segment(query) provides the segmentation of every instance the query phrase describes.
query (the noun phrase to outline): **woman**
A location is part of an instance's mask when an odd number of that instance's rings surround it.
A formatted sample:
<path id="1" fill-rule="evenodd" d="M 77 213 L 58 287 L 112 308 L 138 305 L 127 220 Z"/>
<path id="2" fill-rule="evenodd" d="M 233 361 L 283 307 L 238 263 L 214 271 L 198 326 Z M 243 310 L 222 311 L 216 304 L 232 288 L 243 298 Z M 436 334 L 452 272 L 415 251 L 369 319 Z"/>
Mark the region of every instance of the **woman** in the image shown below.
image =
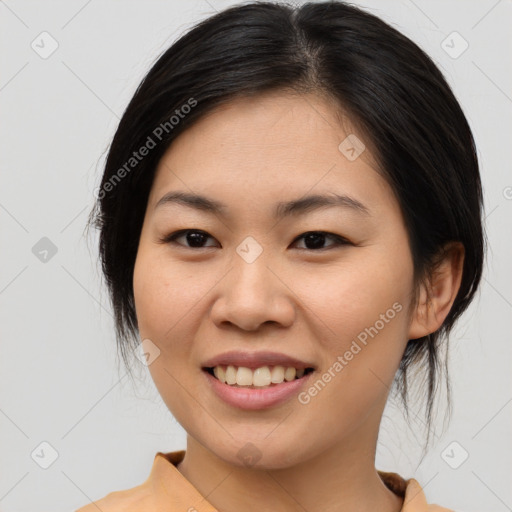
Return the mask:
<path id="1" fill-rule="evenodd" d="M 380 421 L 393 382 L 407 403 L 407 385 L 426 383 L 426 417 L 430 423 L 441 355 L 451 328 L 470 303 L 480 282 L 484 253 L 481 183 L 473 138 L 465 116 L 438 68 L 413 42 L 376 17 L 339 1 L 295 7 L 260 2 L 232 7 L 197 25 L 169 48 L 146 75 L 122 117 L 109 152 L 92 222 L 100 229 L 100 254 L 114 309 L 119 346 L 127 366 L 141 339 L 146 364 L 166 406 L 187 432 L 187 450 L 156 454 L 149 479 L 133 489 L 114 492 L 79 511 L 206 511 L 265 510 L 420 512 L 446 509 L 428 504 L 419 482 L 375 469 L 375 455 Z"/>

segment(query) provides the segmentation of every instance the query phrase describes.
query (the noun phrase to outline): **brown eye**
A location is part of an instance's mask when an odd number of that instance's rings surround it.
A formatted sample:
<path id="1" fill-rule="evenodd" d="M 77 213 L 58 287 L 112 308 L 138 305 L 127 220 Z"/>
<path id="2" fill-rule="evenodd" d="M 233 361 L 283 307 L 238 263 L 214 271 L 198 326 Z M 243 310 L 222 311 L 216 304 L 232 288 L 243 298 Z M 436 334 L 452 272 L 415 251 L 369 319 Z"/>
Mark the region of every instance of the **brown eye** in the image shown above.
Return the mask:
<path id="1" fill-rule="evenodd" d="M 338 235 L 322 231 L 311 231 L 298 236 L 294 242 L 304 239 L 305 247 L 299 248 L 302 249 L 316 251 L 326 250 L 336 246 L 349 245 L 349 241 Z M 170 234 L 160 239 L 160 243 L 173 243 L 187 248 L 196 249 L 202 248 L 213 247 L 216 245 L 205 245 L 208 239 L 215 240 L 209 234 L 201 230 L 185 229 Z M 327 239 L 335 242 L 327 246 L 324 246 Z M 179 238 L 185 240 L 185 242 L 178 242 Z"/>
<path id="2" fill-rule="evenodd" d="M 302 234 L 295 240 L 299 240 L 303 239 L 306 246 L 305 249 L 310 250 L 320 250 L 329 249 L 330 247 L 350 244 L 350 242 L 342 237 L 338 235 L 331 233 L 320 231 L 313 231 Z M 325 239 L 332 239 L 335 243 L 329 247 L 324 247 Z"/>
<path id="3" fill-rule="evenodd" d="M 163 243 L 175 243 L 179 245 L 185 246 L 187 248 L 199 248 L 212 247 L 210 246 L 205 246 L 204 244 L 208 238 L 213 238 L 204 231 L 198 230 L 187 229 L 178 231 L 166 236 L 160 240 Z M 182 238 L 186 241 L 185 244 L 175 241 Z"/>

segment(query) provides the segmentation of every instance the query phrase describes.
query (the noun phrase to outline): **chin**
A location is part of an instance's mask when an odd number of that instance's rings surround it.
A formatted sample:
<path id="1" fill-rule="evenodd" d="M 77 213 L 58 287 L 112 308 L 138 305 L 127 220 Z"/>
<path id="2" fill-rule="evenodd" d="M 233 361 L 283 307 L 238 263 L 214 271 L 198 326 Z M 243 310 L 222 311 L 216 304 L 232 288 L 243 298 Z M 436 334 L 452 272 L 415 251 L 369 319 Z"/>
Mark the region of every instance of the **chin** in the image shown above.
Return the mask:
<path id="1" fill-rule="evenodd" d="M 228 444 L 222 446 L 216 445 L 207 447 L 213 454 L 228 464 L 240 468 L 261 470 L 282 469 L 289 468 L 302 462 L 304 458 L 304 453 L 298 451 L 297 443 L 289 442 L 283 442 L 279 439 L 271 441 L 263 435 L 255 439 L 247 437 L 242 439 L 238 438 L 235 440 L 230 438 Z"/>

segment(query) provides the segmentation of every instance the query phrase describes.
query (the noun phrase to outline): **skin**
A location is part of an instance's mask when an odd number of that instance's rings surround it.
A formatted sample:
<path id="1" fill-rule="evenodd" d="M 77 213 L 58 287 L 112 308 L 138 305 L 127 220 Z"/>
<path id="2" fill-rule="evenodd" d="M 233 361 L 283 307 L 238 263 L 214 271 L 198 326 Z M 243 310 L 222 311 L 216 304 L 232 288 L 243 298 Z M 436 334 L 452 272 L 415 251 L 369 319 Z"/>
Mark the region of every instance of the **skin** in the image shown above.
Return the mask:
<path id="1" fill-rule="evenodd" d="M 206 116 L 180 135 L 160 161 L 149 197 L 134 272 L 134 296 L 141 340 L 149 338 L 162 352 L 149 366 L 153 380 L 169 410 L 187 431 L 187 453 L 178 469 L 219 511 L 266 510 L 325 512 L 337 510 L 398 512 L 403 501 L 385 487 L 375 469 L 375 454 L 379 425 L 390 388 L 408 339 L 415 339 L 438 329 L 449 311 L 461 281 L 462 249 L 453 250 L 441 263 L 433 281 L 428 302 L 426 285 L 420 288 L 419 303 L 413 307 L 413 264 L 402 214 L 390 186 L 379 174 L 367 140 L 365 152 L 351 162 L 337 147 L 352 132 L 365 142 L 365 136 L 335 115 L 333 104 L 318 96 L 275 92 L 230 102 Z M 279 406 L 250 412 L 227 405 L 208 388 L 201 366 L 207 359 L 229 350 L 275 350 L 315 364 L 317 380 L 346 351 L 360 332 L 374 324 L 396 302 L 403 308 L 307 405 L 294 398 Z M 271 216 L 276 202 L 297 199 L 308 193 L 334 193 L 351 195 L 369 208 L 367 217 L 347 208 L 325 208 L 277 221 Z M 227 205 L 225 217 L 176 204 L 154 207 L 163 194 L 177 190 L 199 193 Z M 173 242 L 161 243 L 160 239 L 183 228 L 206 231 L 202 248 L 189 247 L 186 235 Z M 351 243 L 339 245 L 327 236 L 321 249 L 310 249 L 301 235 L 312 230 L 341 235 Z M 238 255 L 235 248 L 249 235 L 264 249 L 260 256 L 250 264 Z M 256 446 L 261 457 L 254 467 L 245 467 L 237 454 L 249 442 Z"/>

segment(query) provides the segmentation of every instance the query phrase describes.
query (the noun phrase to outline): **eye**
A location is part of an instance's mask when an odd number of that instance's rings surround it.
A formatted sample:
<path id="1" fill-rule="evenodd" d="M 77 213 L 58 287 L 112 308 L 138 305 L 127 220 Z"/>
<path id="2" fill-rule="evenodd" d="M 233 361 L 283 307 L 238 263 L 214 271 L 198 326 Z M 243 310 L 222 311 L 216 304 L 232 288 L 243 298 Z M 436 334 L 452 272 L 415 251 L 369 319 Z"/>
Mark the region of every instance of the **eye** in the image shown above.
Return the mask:
<path id="1" fill-rule="evenodd" d="M 175 241 L 183 237 L 190 245 L 184 247 L 188 248 L 197 248 L 212 247 L 210 246 L 203 246 L 205 240 L 212 237 L 205 232 L 200 230 L 185 229 L 170 234 L 160 239 L 160 243 L 175 243 L 178 245 L 185 245 L 177 242 Z"/>
<path id="2" fill-rule="evenodd" d="M 315 251 L 328 249 L 333 246 L 350 245 L 349 241 L 338 235 L 322 231 L 311 231 L 302 234 L 294 240 L 294 243 L 303 239 L 306 247 L 301 249 L 311 250 Z M 209 234 L 201 230 L 185 229 L 170 234 L 160 239 L 160 243 L 173 243 L 190 248 L 202 248 L 213 247 L 212 245 L 206 246 L 204 244 L 208 238 L 214 239 Z M 330 239 L 335 243 L 330 246 L 323 247 L 326 239 Z M 188 245 L 176 241 L 183 237 Z"/>
<path id="3" fill-rule="evenodd" d="M 329 247 L 322 247 L 326 239 L 330 239 L 334 241 L 333 246 L 349 245 L 351 243 L 344 238 L 340 236 L 335 234 L 322 231 L 311 231 L 303 234 L 296 238 L 295 241 L 303 239 L 306 245 L 305 249 L 310 250 L 316 250 L 314 251 L 329 249 Z"/>

